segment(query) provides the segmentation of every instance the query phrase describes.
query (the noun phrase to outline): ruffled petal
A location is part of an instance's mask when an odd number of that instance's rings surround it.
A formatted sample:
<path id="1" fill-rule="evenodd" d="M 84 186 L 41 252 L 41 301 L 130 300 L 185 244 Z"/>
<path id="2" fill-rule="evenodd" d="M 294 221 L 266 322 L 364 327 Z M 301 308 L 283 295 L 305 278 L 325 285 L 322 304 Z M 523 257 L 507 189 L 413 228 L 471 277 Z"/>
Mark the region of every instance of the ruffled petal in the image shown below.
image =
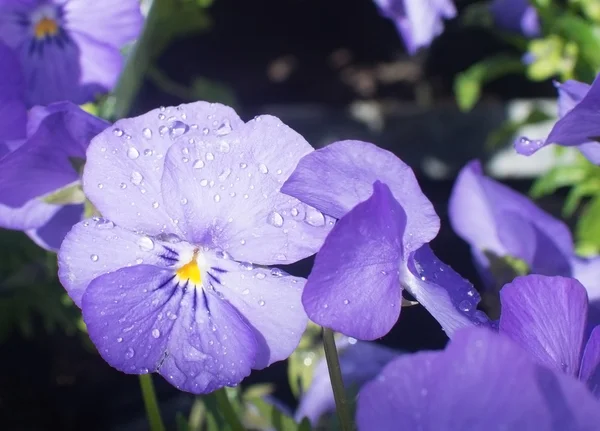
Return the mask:
<path id="1" fill-rule="evenodd" d="M 0 204 L 0 227 L 13 230 L 22 230 L 37 229 L 45 224 L 60 210 L 59 206 L 47 204 L 38 200 L 31 200 L 21 207 L 15 208 Z"/>
<path id="2" fill-rule="evenodd" d="M 302 302 L 310 319 L 320 325 L 349 336 L 364 340 L 371 340 L 382 337 L 389 332 L 398 319 L 401 305 L 401 290 L 398 269 L 403 256 L 402 238 L 406 224 L 406 215 L 386 185 L 376 181 L 373 186 L 373 195 L 364 202 L 360 203 L 341 219 L 333 229 L 316 257 L 315 262 L 302 296 Z"/>
<path id="3" fill-rule="evenodd" d="M 583 353 L 579 377 L 582 381 L 586 383 L 591 392 L 598 398 L 600 398 L 600 326 L 596 326 L 592 331 Z"/>
<path id="4" fill-rule="evenodd" d="M 253 332 L 243 321 L 233 307 L 210 292 L 178 285 L 174 272 L 148 265 L 139 265 L 100 276 L 92 281 L 83 298 L 83 315 L 90 337 L 101 355 L 110 365 L 123 372 L 132 374 L 159 373 L 179 389 L 197 394 L 211 392 L 221 387 L 235 385 L 250 373 L 255 353 L 256 345 Z"/>
<path id="5" fill-rule="evenodd" d="M 406 268 L 401 269 L 400 278 L 403 287 L 436 319 L 448 336 L 452 338 L 456 331 L 464 327 L 479 326 L 489 326 L 490 322 L 486 314 L 477 309 L 480 298 L 478 293 L 470 283 L 436 257 L 431 250 L 428 244 L 409 256 Z"/>
<path id="6" fill-rule="evenodd" d="M 286 359 L 295 350 L 306 327 L 308 320 L 301 303 L 301 296 L 305 281 L 301 278 L 291 276 L 276 268 L 271 269 L 256 267 L 248 263 L 239 263 L 229 259 L 220 259 L 212 262 L 213 268 L 220 269 L 213 280 L 220 295 L 232 305 L 243 317 L 254 333 L 257 344 L 256 356 L 252 368 L 257 369 L 265 368 L 274 362 Z"/>
<path id="7" fill-rule="evenodd" d="M 390 152 L 369 143 L 358 141 L 341 141 L 329 145 L 305 156 L 299 163 L 296 169 L 280 190 L 284 193 L 289 194 L 331 216 L 339 219 L 356 205 L 371 196 L 373 183 L 378 180 L 387 185 L 406 214 L 406 225 L 403 242 L 407 253 L 430 241 L 436 236 L 439 229 L 439 219 L 431 203 L 422 192 L 411 168 Z"/>
<path id="8" fill-rule="evenodd" d="M 70 0 L 65 3 L 64 8 L 65 19 L 68 29 L 73 32 L 83 34 L 93 39 L 119 48 L 138 37 L 143 25 L 143 17 L 141 13 L 139 0 L 104 0 L 100 2 L 91 2 L 87 0 Z"/>
<path id="9" fill-rule="evenodd" d="M 167 212 L 163 200 L 161 183 L 167 151 L 178 137 L 186 131 L 196 139 L 206 139 L 217 134 L 220 126 L 224 124 L 234 129 L 240 127 L 243 123 L 231 108 L 218 104 L 211 104 L 204 102 L 198 102 L 173 108 L 162 108 L 151 111 L 141 116 L 117 121 L 113 128 L 108 129 L 93 139 L 87 153 L 87 162 L 83 176 L 84 189 L 88 197 L 103 215 L 121 226 L 155 235 L 164 232 L 177 232 L 178 228 Z"/>
<path id="10" fill-rule="evenodd" d="M 302 204 L 296 199 L 280 193 L 279 189 L 294 169 L 301 157 L 312 151 L 312 147 L 298 134 L 274 117 L 261 116 L 234 130 L 223 130 L 219 138 L 191 136 L 178 142 L 168 151 L 162 184 L 164 203 L 169 215 L 175 220 L 186 238 L 192 242 L 207 245 L 211 244 L 230 253 L 236 259 L 265 265 L 292 263 L 315 253 L 332 227 L 333 221 L 314 209 Z"/>
<path id="11" fill-rule="evenodd" d="M 36 244 L 45 249 L 53 251 L 58 251 L 65 237 L 72 227 L 82 219 L 84 211 L 84 205 L 65 205 L 58 210 L 46 223 L 37 229 L 28 230 L 26 233 Z"/>
<path id="12" fill-rule="evenodd" d="M 387 365 L 378 377 L 365 385 L 359 394 L 356 417 L 359 431 L 418 430 L 426 431 L 455 430 L 591 430 L 596 428 L 600 417 L 598 403 L 582 384 L 571 377 L 534 363 L 526 353 L 508 339 L 491 331 L 482 329 L 466 329 L 458 333 L 443 352 L 423 352 L 399 357 Z"/>
<path id="13" fill-rule="evenodd" d="M 530 275 L 522 277 L 518 277 L 511 283 L 504 286 L 500 292 L 502 310 L 498 329 L 525 349 L 540 363 L 551 368 L 574 375 L 578 373 L 586 325 L 588 302 L 586 292 L 582 285 L 575 279 L 560 277 L 550 277 L 539 275 Z"/>
<path id="14" fill-rule="evenodd" d="M 2 76 L 2 80 L 0 80 L 0 141 L 21 139 L 25 138 L 26 131 L 27 113 L 25 102 L 25 83 L 17 56 L 9 47 L 0 42 L 0 76 Z"/>

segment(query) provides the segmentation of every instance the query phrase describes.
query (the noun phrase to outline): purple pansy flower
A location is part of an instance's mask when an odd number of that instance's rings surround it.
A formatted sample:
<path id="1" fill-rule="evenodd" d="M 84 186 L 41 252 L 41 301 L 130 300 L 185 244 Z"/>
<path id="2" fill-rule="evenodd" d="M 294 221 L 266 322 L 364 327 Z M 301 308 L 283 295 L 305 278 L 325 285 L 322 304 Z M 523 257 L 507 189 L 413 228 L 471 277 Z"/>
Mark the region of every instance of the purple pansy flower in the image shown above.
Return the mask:
<path id="1" fill-rule="evenodd" d="M 83 205 L 60 205 L 43 202 L 43 197 L 67 185 L 78 181 L 79 175 L 72 166 L 69 157 L 85 159 L 85 150 L 92 138 L 109 124 L 83 111 L 79 107 L 67 102 L 53 104 L 46 107 L 34 107 L 27 113 L 23 100 L 23 84 L 17 60 L 9 49 L 0 44 L 0 68 L 3 78 L 0 89 L 0 166 L 0 227 L 25 231 L 35 242 L 46 249 L 57 250 L 64 237 L 74 224 L 80 220 L 83 212 Z"/>
<path id="2" fill-rule="evenodd" d="M 398 351 L 370 342 L 359 341 L 348 337 L 344 337 L 336 343 L 339 353 L 340 364 L 342 375 L 346 389 L 356 389 L 379 374 L 385 365 L 400 355 Z M 295 419 L 298 423 L 306 416 L 315 427 L 322 415 L 335 411 L 335 402 L 326 360 L 323 358 L 315 367 L 312 381 L 307 391 L 302 397 L 295 415 Z"/>
<path id="3" fill-rule="evenodd" d="M 304 157 L 282 189 L 284 193 L 289 194 L 339 220 L 331 232 L 317 256 L 301 300 L 311 321 L 357 339 L 370 340 L 383 337 L 393 326 L 400 315 L 403 287 L 435 317 L 450 337 L 457 328 L 488 321 L 485 314 L 475 309 L 480 297 L 470 284 L 435 257 L 427 244 L 436 236 L 439 228 L 439 220 L 430 201 L 424 196 L 411 169 L 394 155 L 369 143 L 358 141 L 341 141 L 327 146 Z"/>
<path id="4" fill-rule="evenodd" d="M 461 170 L 455 183 L 449 201 L 449 216 L 452 227 L 457 234 L 470 245 L 474 262 L 487 288 L 499 287 L 492 273 L 495 258 L 511 257 L 520 259 L 526 263 L 530 272 L 535 274 L 569 276 L 579 279 L 586 287 L 592 301 L 600 300 L 600 258 L 582 258 L 575 255 L 572 237 L 567 226 L 539 208 L 529 199 L 506 186 L 484 175 L 479 161 L 472 161 Z"/>
<path id="5" fill-rule="evenodd" d="M 254 369 L 260 369 L 285 358 L 296 348 L 308 320 L 299 300 L 305 280 L 264 265 L 288 264 L 316 253 L 332 226 L 321 213 L 278 191 L 300 158 L 314 150 L 304 139 L 273 116 L 259 116 L 245 124 L 230 107 L 200 102 L 172 108 L 161 108 L 135 118 L 121 120 L 92 140 L 83 176 L 84 192 L 104 218 L 87 220 L 76 225 L 63 242 L 59 255 L 59 278 L 73 300 L 80 307 L 91 338 L 106 361 L 118 370 L 133 374 L 158 372 L 179 389 L 195 393 L 206 393 L 227 385 L 236 385 Z"/>
<path id="6" fill-rule="evenodd" d="M 26 101 L 29 106 L 67 100 L 80 104 L 93 100 L 97 94 L 112 89 L 121 71 L 123 62 L 120 48 L 137 37 L 140 31 L 143 21 L 138 0 L 1 0 L 0 5 L 0 40 L 15 50 L 20 60 L 26 83 Z"/>
<path id="7" fill-rule="evenodd" d="M 587 340 L 588 316 L 588 300 L 585 288 L 576 279 L 561 277 L 550 277 L 539 275 L 529 275 L 516 278 L 513 282 L 504 286 L 500 293 L 502 309 L 499 325 L 499 331 L 510 338 L 527 351 L 540 363 L 547 367 L 569 374 L 585 382 L 593 393 L 600 398 L 600 325 L 593 328 Z"/>
<path id="8" fill-rule="evenodd" d="M 576 146 L 586 158 L 595 164 L 600 164 L 600 143 L 596 141 L 600 138 L 599 118 L 600 106 L 600 77 L 597 77 L 591 85 L 573 80 L 569 80 L 562 84 L 555 83 L 558 90 L 558 113 L 559 119 L 550 132 L 549 136 L 545 140 L 541 139 L 534 140 L 524 137 L 517 139 L 514 145 L 518 153 L 529 156 L 549 144 L 557 144 L 565 146 Z"/>
<path id="9" fill-rule="evenodd" d="M 383 15 L 393 20 L 405 44 L 407 50 L 409 54 L 413 54 L 417 52 L 419 48 L 425 47 L 430 45 L 434 38 L 441 34 L 444 28 L 444 19 L 450 19 L 456 17 L 456 8 L 451 0 L 374 0 Z"/>
<path id="10" fill-rule="evenodd" d="M 356 418 L 359 431 L 415 430 L 430 431 L 446 430 L 451 431 L 475 430 L 588 431 L 596 430 L 600 421 L 600 405 L 582 383 L 563 373 L 534 362 L 530 355 L 505 336 L 483 328 L 466 328 L 458 332 L 443 351 L 432 351 L 400 356 L 387 365 L 377 378 L 366 384 L 359 393 Z"/>
<path id="11" fill-rule="evenodd" d="M 518 33 L 522 34 L 527 37 L 536 37 L 541 33 L 539 18 L 535 7 L 527 0 L 494 0 L 490 6 L 490 11 L 493 17 L 495 25 L 502 30 Z"/>

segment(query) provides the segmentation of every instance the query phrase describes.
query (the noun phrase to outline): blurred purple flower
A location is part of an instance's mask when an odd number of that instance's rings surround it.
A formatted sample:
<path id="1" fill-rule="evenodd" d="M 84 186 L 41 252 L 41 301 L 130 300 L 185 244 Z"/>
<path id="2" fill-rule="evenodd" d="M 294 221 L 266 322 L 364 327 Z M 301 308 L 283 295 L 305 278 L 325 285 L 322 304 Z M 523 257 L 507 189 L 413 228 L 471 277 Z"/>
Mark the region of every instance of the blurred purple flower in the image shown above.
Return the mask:
<path id="1" fill-rule="evenodd" d="M 494 430 L 589 431 L 597 429 L 600 418 L 600 406 L 584 385 L 571 377 L 534 362 L 529 355 L 506 337 L 481 327 L 460 330 L 443 351 L 422 352 L 401 356 L 389 363 L 378 377 L 365 385 L 359 394 L 356 417 L 359 431 L 417 430 L 430 431 Z"/>
<path id="2" fill-rule="evenodd" d="M 527 37 L 537 37 L 541 32 L 539 19 L 535 7 L 531 5 L 528 0 L 494 0 L 490 6 L 490 10 L 494 20 L 494 24 L 499 28 L 510 32 L 519 33 Z"/>
<path id="3" fill-rule="evenodd" d="M 358 341 L 349 337 L 344 337 L 336 343 L 338 350 L 342 375 L 346 389 L 358 389 L 366 382 L 376 377 L 387 363 L 402 353 L 371 342 Z M 312 381 L 308 390 L 302 397 L 295 415 L 295 419 L 298 423 L 306 416 L 315 427 L 322 415 L 335 411 L 335 402 L 326 360 L 323 358 L 315 367 Z"/>
<path id="4" fill-rule="evenodd" d="M 69 157 L 85 159 L 85 150 L 91 138 L 105 128 L 109 124 L 84 112 L 77 106 L 67 102 L 52 104 L 46 108 L 34 107 L 27 113 L 23 100 L 23 84 L 17 60 L 9 49 L 0 44 L 0 73 L 3 78 L 0 88 L 0 179 L 0 227 L 24 231 L 39 245 L 50 250 L 57 250 L 65 235 L 75 223 L 82 219 L 83 205 L 56 205 L 43 202 L 42 197 L 78 180 L 79 176 L 72 166 Z"/>
<path id="5" fill-rule="evenodd" d="M 434 38 L 440 35 L 444 28 L 444 19 L 450 19 L 456 17 L 456 8 L 451 0 L 374 0 L 383 15 L 394 21 L 398 31 L 403 39 L 407 50 L 410 55 L 415 54 L 419 49 L 430 45 Z"/>
<path id="6" fill-rule="evenodd" d="M 88 149 L 83 184 L 86 195 L 105 218 L 81 222 L 68 234 L 59 251 L 59 278 L 73 300 L 81 309 L 91 338 L 106 361 L 117 369 L 130 374 L 159 373 L 177 388 L 194 393 L 205 393 L 240 382 L 253 369 L 260 369 L 285 358 L 296 348 L 308 320 L 299 300 L 305 280 L 262 265 L 288 264 L 316 253 L 331 228 L 321 213 L 278 191 L 301 157 L 314 150 L 301 136 L 272 116 L 260 116 L 245 124 L 230 107 L 202 102 L 172 108 L 161 108 L 135 118 L 121 120 L 95 138 Z"/>
<path id="7" fill-rule="evenodd" d="M 586 287 L 592 301 L 600 301 L 600 258 L 582 258 L 575 255 L 572 237 L 567 226 L 539 208 L 525 196 L 484 175 L 479 161 L 472 161 L 461 170 L 455 183 L 449 201 L 449 217 L 453 230 L 470 245 L 474 263 L 486 286 L 490 288 L 496 285 L 492 272 L 495 259 L 509 256 L 520 259 L 526 263 L 530 272 L 535 274 L 569 276 L 579 279 Z"/>
<path id="8" fill-rule="evenodd" d="M 427 243 L 435 237 L 439 229 L 439 220 L 430 201 L 424 196 L 411 169 L 394 155 L 371 144 L 359 141 L 341 141 L 314 152 L 303 158 L 294 172 L 282 188 L 282 192 L 289 194 L 339 220 L 316 257 L 315 263 L 302 296 L 302 301 L 311 321 L 357 339 L 372 340 L 388 333 L 399 318 L 403 287 L 435 317 L 449 336 L 458 328 L 467 325 L 486 323 L 487 317 L 476 309 L 480 297 L 470 284 L 434 256 Z"/>
<path id="9" fill-rule="evenodd" d="M 521 154 L 528 156 L 533 154 L 540 149 L 553 143 L 565 146 L 576 146 L 586 158 L 595 164 L 600 164 L 600 143 L 596 141 L 600 138 L 600 80 L 598 76 L 591 85 L 573 80 L 569 80 L 562 84 L 554 83 L 558 90 L 558 115 L 559 119 L 546 139 L 538 139 L 534 140 L 524 137 L 518 138 L 514 144 L 516 151 Z"/>
<path id="10" fill-rule="evenodd" d="M 39 105 L 65 100 L 80 104 L 93 100 L 97 95 L 113 88 L 121 71 L 123 62 L 120 48 L 137 37 L 140 31 L 143 21 L 138 0 L 2 0 L 0 4 L 0 40 L 13 49 L 19 57 L 25 78 L 27 92 L 26 99 L 28 106 Z"/>
<path id="11" fill-rule="evenodd" d="M 587 338 L 588 316 L 588 297 L 585 289 L 576 279 L 561 277 L 550 277 L 538 275 L 529 275 L 515 278 L 513 282 L 504 286 L 500 292 L 502 311 L 499 323 L 499 331 L 510 338 L 527 351 L 541 364 L 560 372 L 564 372 L 582 380 L 596 396 L 600 398 L 600 326 L 594 327 Z"/>

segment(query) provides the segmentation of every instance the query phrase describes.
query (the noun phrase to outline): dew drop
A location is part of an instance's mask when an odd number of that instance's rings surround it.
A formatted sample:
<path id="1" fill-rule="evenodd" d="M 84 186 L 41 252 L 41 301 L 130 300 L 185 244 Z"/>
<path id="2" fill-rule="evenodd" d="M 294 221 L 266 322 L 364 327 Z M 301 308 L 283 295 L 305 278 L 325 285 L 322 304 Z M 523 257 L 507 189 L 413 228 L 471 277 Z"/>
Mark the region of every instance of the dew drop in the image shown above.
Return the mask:
<path id="1" fill-rule="evenodd" d="M 224 140 L 219 142 L 219 151 L 223 153 L 229 153 L 230 151 L 230 144 Z"/>
<path id="2" fill-rule="evenodd" d="M 132 160 L 133 160 L 137 159 L 140 155 L 139 151 L 134 147 L 130 147 L 127 152 L 127 156 Z"/>
<path id="3" fill-rule="evenodd" d="M 99 259 L 98 255 L 94 254 L 93 253 L 90 257 L 90 258 L 93 262 L 97 262 Z"/>
<path id="4" fill-rule="evenodd" d="M 127 188 L 127 184 L 122 182 L 121 184 L 120 182 L 120 187 L 121 189 L 125 189 Z"/>
<path id="5" fill-rule="evenodd" d="M 256 278 L 260 280 L 267 278 L 265 277 L 267 276 L 263 273 L 260 272 L 256 274 Z"/>
<path id="6" fill-rule="evenodd" d="M 152 132 L 149 128 L 145 128 L 142 130 L 143 136 L 147 139 L 151 139 L 152 137 Z"/>
<path id="7" fill-rule="evenodd" d="M 105 219 L 99 219 L 96 223 L 95 227 L 98 229 L 102 229 L 104 230 L 111 229 L 115 227 L 115 225 L 112 221 Z"/>
<path id="8" fill-rule="evenodd" d="M 128 348 L 125 354 L 125 358 L 127 359 L 131 359 L 135 355 L 135 351 L 131 348 Z"/>
<path id="9" fill-rule="evenodd" d="M 180 202 L 182 205 L 186 205 L 188 202 L 189 201 L 185 198 L 182 198 L 180 201 Z"/>
<path id="10" fill-rule="evenodd" d="M 471 302 L 467 300 L 464 300 L 459 303 L 459 309 L 462 311 L 467 312 L 471 310 L 472 306 Z"/>
<path id="11" fill-rule="evenodd" d="M 120 128 L 117 128 L 113 129 L 113 134 L 118 137 L 124 136 L 122 135 L 124 134 L 123 130 L 119 129 Z"/>
<path id="12" fill-rule="evenodd" d="M 232 129 L 231 125 L 228 119 L 225 119 L 221 125 L 216 129 L 216 135 L 219 136 L 223 136 L 228 134 L 231 133 Z"/>
<path id="13" fill-rule="evenodd" d="M 133 171 L 130 178 L 131 182 L 135 185 L 139 185 L 142 183 L 143 179 L 143 178 L 142 174 L 136 171 Z"/>
<path id="14" fill-rule="evenodd" d="M 153 154 L 153 150 L 149 149 L 145 149 L 144 151 L 144 155 L 147 156 L 152 156 Z"/>
<path id="15" fill-rule="evenodd" d="M 305 222 L 312 226 L 319 227 L 325 225 L 325 218 L 323 214 L 319 211 L 313 207 L 307 206 L 305 217 Z"/>
<path id="16" fill-rule="evenodd" d="M 153 329 L 151 333 L 153 338 L 155 338 L 155 339 L 160 337 L 161 333 L 160 334 L 160 330 L 155 328 L 156 329 Z"/>
<path id="17" fill-rule="evenodd" d="M 193 163 L 193 168 L 196 169 L 200 169 L 204 167 L 205 165 L 204 161 L 203 161 L 199 159 Z"/>
<path id="18" fill-rule="evenodd" d="M 261 163 L 259 166 L 259 171 L 264 174 L 267 174 L 269 172 L 267 167 L 266 165 Z"/>
<path id="19" fill-rule="evenodd" d="M 250 270 L 254 269 L 254 265 L 252 263 L 243 261 L 244 262 L 240 262 L 240 267 L 246 270 Z"/>
<path id="20" fill-rule="evenodd" d="M 232 171 L 230 168 L 225 168 L 218 177 L 220 181 L 225 181 L 230 175 Z"/>
<path id="21" fill-rule="evenodd" d="M 161 112 L 158 116 L 159 121 L 160 120 L 163 120 L 167 117 L 163 114 Z"/>
<path id="22" fill-rule="evenodd" d="M 168 127 L 163 125 L 164 126 L 160 126 L 158 130 L 160 136 L 164 136 L 169 130 L 169 128 Z"/>
<path id="23" fill-rule="evenodd" d="M 299 210 L 296 208 L 292 208 L 291 212 L 292 216 L 294 216 L 295 217 L 299 215 Z"/>
<path id="24" fill-rule="evenodd" d="M 214 156 L 211 152 L 207 152 L 209 153 L 206 153 L 206 160 L 210 161 L 214 160 Z"/>
<path id="25" fill-rule="evenodd" d="M 240 165 L 239 165 L 241 169 L 246 169 L 248 165 L 245 163 L 240 163 Z"/>
<path id="26" fill-rule="evenodd" d="M 121 337 L 119 337 L 115 340 L 119 343 L 123 342 L 123 338 Z"/>
<path id="27" fill-rule="evenodd" d="M 142 236 L 138 241 L 138 246 L 144 251 L 149 251 L 154 249 L 155 245 L 153 240 L 147 236 Z"/>
<path id="28" fill-rule="evenodd" d="M 208 180 L 206 179 L 202 179 L 199 183 L 200 185 L 204 187 L 208 185 Z"/>
<path id="29" fill-rule="evenodd" d="M 100 189 L 103 189 L 104 185 L 102 183 L 98 183 L 97 187 Z"/>
<path id="30" fill-rule="evenodd" d="M 169 129 L 169 135 L 171 139 L 175 139 L 178 137 L 183 135 L 189 131 L 189 127 L 187 124 L 180 121 L 174 121 L 171 125 Z"/>
<path id="31" fill-rule="evenodd" d="M 268 219 L 268 223 L 276 227 L 282 227 L 284 223 L 284 219 L 283 219 L 282 215 L 275 211 L 269 214 Z"/>
<path id="32" fill-rule="evenodd" d="M 343 301 L 344 305 L 347 305 L 351 302 L 347 299 L 346 299 Z"/>
<path id="33" fill-rule="evenodd" d="M 219 194 L 215 194 L 213 198 L 216 203 L 220 202 L 221 198 Z"/>
<path id="34" fill-rule="evenodd" d="M 258 303 L 260 306 L 264 306 L 266 304 L 265 301 L 261 299 L 261 301 L 260 299 Z"/>
<path id="35" fill-rule="evenodd" d="M 155 201 L 155 202 L 152 203 L 152 207 L 155 209 L 159 208 L 159 203 Z"/>
<path id="36" fill-rule="evenodd" d="M 271 271 L 270 270 L 272 276 L 277 277 L 281 277 L 285 274 L 284 273 L 281 269 L 277 268 L 272 268 Z"/>

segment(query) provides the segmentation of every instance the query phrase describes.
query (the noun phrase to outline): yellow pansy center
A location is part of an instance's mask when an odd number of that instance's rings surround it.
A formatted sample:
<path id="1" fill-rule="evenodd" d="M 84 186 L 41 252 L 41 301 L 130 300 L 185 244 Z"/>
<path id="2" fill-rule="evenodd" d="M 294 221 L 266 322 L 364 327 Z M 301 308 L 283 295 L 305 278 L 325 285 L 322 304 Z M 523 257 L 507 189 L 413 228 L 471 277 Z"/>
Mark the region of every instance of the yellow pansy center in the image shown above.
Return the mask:
<path id="1" fill-rule="evenodd" d="M 180 282 L 185 282 L 189 281 L 195 285 L 200 285 L 202 281 L 201 272 L 197 262 L 197 254 L 194 254 L 192 260 L 181 267 L 175 272 Z"/>
<path id="2" fill-rule="evenodd" d="M 57 35 L 59 28 L 58 23 L 53 18 L 43 17 L 36 23 L 34 29 L 35 37 L 40 40 L 49 37 Z"/>

